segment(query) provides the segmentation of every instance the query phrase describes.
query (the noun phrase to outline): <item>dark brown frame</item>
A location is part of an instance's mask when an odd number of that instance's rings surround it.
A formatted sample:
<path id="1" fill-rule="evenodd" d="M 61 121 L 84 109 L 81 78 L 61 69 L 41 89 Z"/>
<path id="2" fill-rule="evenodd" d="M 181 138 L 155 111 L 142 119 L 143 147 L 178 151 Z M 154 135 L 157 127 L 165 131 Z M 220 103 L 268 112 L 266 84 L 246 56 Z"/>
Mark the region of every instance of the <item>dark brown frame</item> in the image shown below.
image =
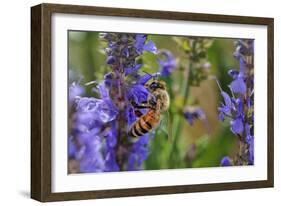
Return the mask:
<path id="1" fill-rule="evenodd" d="M 69 5 L 47 4 L 41 4 L 31 8 L 31 197 L 42 202 L 53 201 L 73 200 L 130 196 L 149 195 L 211 191 L 243 189 L 273 187 L 274 181 L 274 119 L 274 100 L 273 65 L 274 57 L 273 53 L 274 39 L 274 19 L 269 18 L 205 14 L 147 10 L 125 9 Z M 173 186 L 142 188 L 90 191 L 58 193 L 52 193 L 51 188 L 51 119 L 52 121 L 51 111 L 51 17 L 53 13 L 63 13 L 85 15 L 94 15 L 127 17 L 148 18 L 191 21 L 212 22 L 233 23 L 259 25 L 263 25 L 267 26 L 268 36 L 268 62 L 267 66 L 268 82 L 268 128 L 267 135 L 268 141 L 267 180 L 259 181 L 236 182 L 226 183 Z"/>

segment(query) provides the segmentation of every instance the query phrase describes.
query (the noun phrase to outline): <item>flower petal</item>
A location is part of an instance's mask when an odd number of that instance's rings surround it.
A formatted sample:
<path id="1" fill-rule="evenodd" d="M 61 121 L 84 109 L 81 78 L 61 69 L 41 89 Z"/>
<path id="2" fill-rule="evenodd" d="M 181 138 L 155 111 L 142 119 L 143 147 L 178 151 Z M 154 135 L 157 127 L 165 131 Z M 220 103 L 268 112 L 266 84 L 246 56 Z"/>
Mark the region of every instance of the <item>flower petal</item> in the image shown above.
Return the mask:
<path id="1" fill-rule="evenodd" d="M 115 63 L 115 58 L 113 56 L 109 56 L 106 60 L 107 64 L 111 65 L 111 64 Z"/>
<path id="2" fill-rule="evenodd" d="M 137 71 L 141 68 L 142 64 L 139 64 L 135 65 L 132 69 L 131 67 L 127 68 L 125 68 L 125 76 L 127 76 Z"/>
<path id="3" fill-rule="evenodd" d="M 239 94 L 245 94 L 246 92 L 246 85 L 243 79 L 244 78 L 238 77 L 236 80 L 232 81 L 231 85 L 230 86 L 233 92 Z"/>
<path id="4" fill-rule="evenodd" d="M 222 97 L 223 95 L 225 106 L 226 106 L 230 108 L 232 107 L 232 104 L 231 99 L 227 93 L 223 91 L 221 93 Z"/>
<path id="5" fill-rule="evenodd" d="M 173 55 L 170 51 L 167 50 L 159 52 L 158 62 L 160 66 L 161 71 L 160 72 L 161 76 L 166 77 L 170 75 L 172 71 L 176 68 L 176 61 Z"/>
<path id="6" fill-rule="evenodd" d="M 230 122 L 231 126 L 231 131 L 235 134 L 242 134 L 242 133 L 244 130 L 243 122 L 241 118 L 237 118 L 235 119 Z"/>
<path id="7" fill-rule="evenodd" d="M 158 53 L 157 52 L 157 48 L 153 41 L 150 41 L 143 46 L 143 50 L 150 52 L 154 54 Z"/>

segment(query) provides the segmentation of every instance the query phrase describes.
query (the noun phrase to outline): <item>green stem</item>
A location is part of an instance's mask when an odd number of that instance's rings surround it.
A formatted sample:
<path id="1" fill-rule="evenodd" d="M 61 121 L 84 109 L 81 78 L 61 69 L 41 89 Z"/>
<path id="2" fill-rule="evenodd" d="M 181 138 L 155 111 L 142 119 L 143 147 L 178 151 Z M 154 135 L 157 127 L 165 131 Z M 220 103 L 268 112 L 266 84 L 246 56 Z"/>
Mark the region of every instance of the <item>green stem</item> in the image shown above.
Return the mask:
<path id="1" fill-rule="evenodd" d="M 176 114 L 173 123 L 173 130 L 175 133 L 171 151 L 169 159 L 169 163 L 171 168 L 173 168 L 178 167 L 177 156 L 179 155 L 178 152 L 179 152 L 178 147 L 178 142 L 182 131 L 183 123 L 182 114 L 180 113 L 181 114 Z M 187 70 L 183 70 L 183 72 L 181 84 L 182 84 L 180 88 L 182 88 L 181 96 L 183 96 L 183 102 L 182 107 L 183 109 L 186 104 L 188 99 L 189 91 L 189 80 L 190 76 L 189 73 L 192 68 L 192 63 L 189 64 L 189 69 Z"/>

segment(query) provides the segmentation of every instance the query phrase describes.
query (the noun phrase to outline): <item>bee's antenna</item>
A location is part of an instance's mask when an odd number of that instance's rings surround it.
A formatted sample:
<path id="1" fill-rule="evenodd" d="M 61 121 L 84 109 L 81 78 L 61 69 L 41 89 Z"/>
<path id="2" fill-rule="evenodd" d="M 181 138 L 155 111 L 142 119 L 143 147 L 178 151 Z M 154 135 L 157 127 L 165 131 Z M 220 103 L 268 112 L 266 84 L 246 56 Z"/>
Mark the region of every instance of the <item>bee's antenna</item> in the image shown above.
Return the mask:
<path id="1" fill-rule="evenodd" d="M 158 79 L 160 75 L 160 73 L 159 72 L 152 74 L 149 73 L 145 71 L 142 71 L 147 74 L 154 80 L 157 78 Z"/>
<path id="2" fill-rule="evenodd" d="M 155 80 L 155 76 L 145 71 L 142 71 L 145 73 L 150 76 L 153 80 Z"/>
<path id="3" fill-rule="evenodd" d="M 142 71 L 145 73 L 152 77 L 154 76 L 149 73 L 145 71 Z"/>

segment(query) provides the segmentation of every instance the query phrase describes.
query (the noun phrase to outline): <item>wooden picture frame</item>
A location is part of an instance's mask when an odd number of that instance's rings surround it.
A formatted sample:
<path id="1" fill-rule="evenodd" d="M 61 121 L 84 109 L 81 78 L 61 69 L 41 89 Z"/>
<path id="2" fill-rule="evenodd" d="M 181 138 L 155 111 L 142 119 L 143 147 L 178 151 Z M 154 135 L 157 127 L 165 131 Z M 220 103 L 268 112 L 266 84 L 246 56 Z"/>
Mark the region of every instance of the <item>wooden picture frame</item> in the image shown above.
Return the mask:
<path id="1" fill-rule="evenodd" d="M 98 7 L 71 5 L 45 4 L 41 4 L 31 8 L 31 197 L 42 202 L 55 201 L 75 200 L 99 198 L 120 197 L 146 195 L 153 195 L 211 191 L 228 190 L 258 188 L 273 187 L 274 177 L 274 161 L 273 157 L 274 151 L 274 144 L 273 140 L 274 132 L 274 81 L 273 65 L 274 27 L 274 20 L 270 18 L 236 16 L 178 12 L 143 10 Z M 214 22 L 239 24 L 262 25 L 267 26 L 267 55 L 268 94 L 267 101 L 268 105 L 267 110 L 268 114 L 267 131 L 267 179 L 259 181 L 252 181 L 205 184 L 183 185 L 179 186 L 173 185 L 168 186 L 143 188 L 125 189 L 98 190 L 94 191 L 64 192 L 56 193 L 52 192 L 52 165 L 51 158 L 52 154 L 51 145 L 51 121 L 52 123 L 51 106 L 52 97 L 51 88 L 51 57 L 52 59 L 51 50 L 51 31 L 52 27 L 51 22 L 51 18 L 54 13 L 107 16 L 118 17 L 127 17 L 177 20 L 199 22 Z"/>

